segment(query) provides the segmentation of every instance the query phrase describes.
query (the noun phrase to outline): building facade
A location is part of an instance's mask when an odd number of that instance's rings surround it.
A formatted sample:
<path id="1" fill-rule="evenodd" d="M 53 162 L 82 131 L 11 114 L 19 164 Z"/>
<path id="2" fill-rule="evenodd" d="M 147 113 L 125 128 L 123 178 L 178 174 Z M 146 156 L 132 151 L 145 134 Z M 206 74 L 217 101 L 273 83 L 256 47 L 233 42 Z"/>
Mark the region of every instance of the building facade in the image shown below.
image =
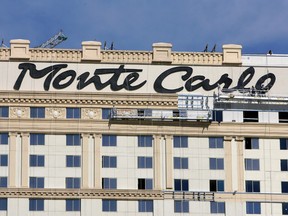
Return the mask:
<path id="1" fill-rule="evenodd" d="M 0 48 L 0 215 L 62 215 L 204 215 L 288 215 L 288 89 L 286 85 L 288 78 L 288 55 L 241 55 L 241 45 L 223 45 L 223 52 L 172 52 L 172 45 L 167 43 L 154 43 L 152 51 L 101 50 L 101 42 L 83 42 L 81 50 L 46 49 L 30 48 L 28 40 L 12 40 L 9 48 Z"/>

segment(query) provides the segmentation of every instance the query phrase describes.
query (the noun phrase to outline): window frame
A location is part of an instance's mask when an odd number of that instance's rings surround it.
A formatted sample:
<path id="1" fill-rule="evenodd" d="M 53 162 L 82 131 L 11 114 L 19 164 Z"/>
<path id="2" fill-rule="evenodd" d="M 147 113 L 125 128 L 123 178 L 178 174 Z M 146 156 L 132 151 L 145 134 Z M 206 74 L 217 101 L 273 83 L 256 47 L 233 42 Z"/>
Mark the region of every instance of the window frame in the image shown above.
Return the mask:
<path id="1" fill-rule="evenodd" d="M 44 211 L 45 205 L 45 200 L 40 198 L 29 198 L 29 211 Z"/>
<path id="2" fill-rule="evenodd" d="M 29 188 L 45 188 L 45 178 L 43 177 L 38 177 L 30 176 L 29 179 Z"/>
<path id="3" fill-rule="evenodd" d="M 8 118 L 9 116 L 9 106 L 0 106 L 0 118 Z"/>
<path id="4" fill-rule="evenodd" d="M 1 132 L 0 135 L 0 145 L 8 145 L 9 139 L 9 134 L 7 133 Z"/>
<path id="5" fill-rule="evenodd" d="M 102 199 L 102 212 L 117 212 L 117 200 L 111 199 Z"/>
<path id="6" fill-rule="evenodd" d="M 224 147 L 224 138 L 222 137 L 209 137 L 209 148 L 212 149 L 223 149 Z"/>
<path id="7" fill-rule="evenodd" d="M 189 158 L 187 157 L 173 157 L 173 165 L 174 169 L 189 169 Z"/>
<path id="8" fill-rule="evenodd" d="M 153 212 L 154 209 L 154 205 L 153 200 L 138 200 L 138 212 Z"/>
<path id="9" fill-rule="evenodd" d="M 0 154 L 0 166 L 5 167 L 9 166 L 8 165 L 8 154 Z"/>
<path id="10" fill-rule="evenodd" d="M 209 169 L 212 170 L 224 170 L 225 166 L 224 168 L 224 158 L 209 158 Z"/>
<path id="11" fill-rule="evenodd" d="M 226 207 L 225 202 L 217 202 L 213 201 L 211 202 L 210 203 L 210 213 L 213 214 L 225 214 L 226 212 Z"/>
<path id="12" fill-rule="evenodd" d="M 102 189 L 117 189 L 117 178 L 102 178 Z"/>
<path id="13" fill-rule="evenodd" d="M 8 177 L 4 176 L 1 176 L 0 179 L 0 188 L 7 188 L 8 186 Z"/>
<path id="14" fill-rule="evenodd" d="M 39 133 L 30 133 L 30 145 L 45 145 L 45 134 Z"/>
<path id="15" fill-rule="evenodd" d="M 151 135 L 138 135 L 138 147 L 152 147 L 153 145 L 153 136 Z"/>
<path id="16" fill-rule="evenodd" d="M 81 108 L 75 107 L 67 107 L 66 110 L 66 119 L 81 119 Z"/>
<path id="17" fill-rule="evenodd" d="M 138 190 L 153 190 L 153 179 L 151 178 L 138 178 Z"/>
<path id="18" fill-rule="evenodd" d="M 259 180 L 246 180 L 245 183 L 245 192 L 250 193 L 260 193 L 261 191 L 261 184 Z"/>
<path id="19" fill-rule="evenodd" d="M 260 160 L 258 159 L 249 158 L 245 158 L 244 160 L 245 170 L 248 171 L 260 171 Z"/>
<path id="20" fill-rule="evenodd" d="M 280 150 L 288 150 L 288 139 L 286 138 L 282 138 L 278 139 L 280 140 Z"/>
<path id="21" fill-rule="evenodd" d="M 173 147 L 176 148 L 188 148 L 188 136 L 173 136 Z"/>
<path id="22" fill-rule="evenodd" d="M 45 107 L 30 107 L 30 118 L 41 118 L 39 119 L 45 118 Z"/>
<path id="23" fill-rule="evenodd" d="M 283 193 L 287 194 L 288 192 L 288 181 L 281 181 L 281 193 Z"/>
<path id="24" fill-rule="evenodd" d="M 66 146 L 81 146 L 81 135 L 79 134 L 66 134 Z"/>
<path id="25" fill-rule="evenodd" d="M 66 167 L 81 167 L 81 156 L 79 155 L 66 155 Z"/>
<path id="26" fill-rule="evenodd" d="M 81 199 L 66 199 L 66 211 L 70 211 L 68 212 L 75 211 L 81 211 Z"/>
<path id="27" fill-rule="evenodd" d="M 79 177 L 66 177 L 65 180 L 65 188 L 68 189 L 77 189 L 81 188 L 81 178 Z"/>
<path id="28" fill-rule="evenodd" d="M 259 113 L 258 111 L 254 111 L 248 110 L 250 111 L 243 111 L 243 122 L 259 122 Z"/>
<path id="29" fill-rule="evenodd" d="M 280 159 L 280 170 L 283 171 L 288 171 L 288 159 Z"/>
<path id="30" fill-rule="evenodd" d="M 211 192 L 224 192 L 225 190 L 225 185 L 224 180 L 212 179 L 210 180 L 209 181 L 209 188 Z"/>
<path id="31" fill-rule="evenodd" d="M 7 211 L 7 209 L 8 199 L 6 198 L 0 198 L 0 211 Z"/>
<path id="32" fill-rule="evenodd" d="M 33 155 L 35 154 L 29 156 L 29 163 L 30 167 L 45 167 L 45 155 Z"/>
<path id="33" fill-rule="evenodd" d="M 174 200 L 174 213 L 188 213 L 190 212 L 189 201 L 190 200 Z"/>
<path id="34" fill-rule="evenodd" d="M 102 158 L 102 168 L 117 168 L 117 156 L 111 156 L 103 155 Z"/>
<path id="35" fill-rule="evenodd" d="M 112 135 L 102 134 L 102 146 L 107 147 L 116 147 L 117 145 L 117 137 L 116 135 Z"/>
<path id="36" fill-rule="evenodd" d="M 174 191 L 189 191 L 189 179 L 174 179 Z"/>
<path id="37" fill-rule="evenodd" d="M 246 214 L 261 214 L 261 202 L 253 202 L 247 201 L 246 204 Z"/>

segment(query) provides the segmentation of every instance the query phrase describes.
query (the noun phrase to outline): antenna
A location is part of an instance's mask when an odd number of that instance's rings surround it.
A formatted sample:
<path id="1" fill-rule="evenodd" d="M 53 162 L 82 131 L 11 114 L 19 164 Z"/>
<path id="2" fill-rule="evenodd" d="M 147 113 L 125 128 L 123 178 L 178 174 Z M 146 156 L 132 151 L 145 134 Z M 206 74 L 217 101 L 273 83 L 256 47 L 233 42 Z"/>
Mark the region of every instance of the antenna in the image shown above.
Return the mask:
<path id="1" fill-rule="evenodd" d="M 8 48 L 4 43 L 4 39 L 2 37 L 1 46 L 0 47 L 7 48 Z"/>
<path id="2" fill-rule="evenodd" d="M 64 41 L 68 39 L 67 38 L 63 33 L 61 29 L 60 32 L 59 32 L 44 43 L 39 46 L 35 47 L 38 48 L 53 48 Z"/>

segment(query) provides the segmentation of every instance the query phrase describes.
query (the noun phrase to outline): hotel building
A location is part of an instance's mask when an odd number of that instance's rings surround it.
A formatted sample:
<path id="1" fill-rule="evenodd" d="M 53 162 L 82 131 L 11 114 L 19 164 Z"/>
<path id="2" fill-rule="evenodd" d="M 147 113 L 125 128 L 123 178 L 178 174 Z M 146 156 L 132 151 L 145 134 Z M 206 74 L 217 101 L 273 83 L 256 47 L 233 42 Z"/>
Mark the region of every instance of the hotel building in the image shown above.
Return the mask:
<path id="1" fill-rule="evenodd" d="M 152 51 L 101 50 L 101 43 L 94 41 L 83 42 L 80 50 L 31 48 L 28 40 L 10 40 L 10 48 L 0 48 L 0 216 L 31 215 L 36 216 L 93 215 L 195 215 L 199 216 L 218 215 L 240 216 L 245 215 L 288 215 L 288 55 L 263 54 L 259 55 L 242 55 L 240 45 L 223 45 L 222 52 L 174 52 L 170 43 L 154 43 Z"/>

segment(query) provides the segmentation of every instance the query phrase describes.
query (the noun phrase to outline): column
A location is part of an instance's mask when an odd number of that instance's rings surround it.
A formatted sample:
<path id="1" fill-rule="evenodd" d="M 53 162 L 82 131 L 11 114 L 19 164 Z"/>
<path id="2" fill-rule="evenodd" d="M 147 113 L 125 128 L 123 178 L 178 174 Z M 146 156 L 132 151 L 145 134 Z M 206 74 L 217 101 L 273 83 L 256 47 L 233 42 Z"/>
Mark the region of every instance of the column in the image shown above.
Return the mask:
<path id="1" fill-rule="evenodd" d="M 16 143 L 17 133 L 9 133 L 9 157 L 8 155 L 9 161 L 9 170 L 8 177 L 9 175 L 8 182 L 8 187 L 16 187 L 16 165 L 15 167 L 16 161 Z"/>
<path id="2" fill-rule="evenodd" d="M 155 190 L 159 190 L 163 189 L 161 187 L 161 136 L 157 135 L 154 135 L 153 137 L 154 141 L 153 146 L 153 164 L 154 184 L 154 188 Z"/>
<path id="3" fill-rule="evenodd" d="M 166 189 L 172 189 L 173 187 L 173 136 L 169 135 L 167 135 L 165 136 L 166 144 L 166 150 L 165 154 L 166 166 Z"/>
<path id="4" fill-rule="evenodd" d="M 236 137 L 235 140 L 237 146 L 238 166 L 238 192 L 244 192 L 244 160 L 243 151 L 244 153 L 243 146 L 243 142 L 244 138 L 242 137 Z"/>
<path id="5" fill-rule="evenodd" d="M 231 192 L 232 190 L 232 147 L 231 140 L 232 142 L 232 137 L 228 136 L 230 137 L 225 136 L 224 138 L 224 142 L 225 160 L 224 158 L 225 164 L 225 191 L 227 192 Z"/>
<path id="6" fill-rule="evenodd" d="M 22 146 L 21 151 L 21 187 L 25 187 L 28 188 L 29 186 L 29 133 L 21 133 L 21 142 Z"/>
<path id="7" fill-rule="evenodd" d="M 82 174 L 82 179 L 81 177 L 82 183 L 82 188 L 89 188 L 89 153 L 89 134 L 81 134 L 82 138 L 82 170 L 81 168 Z"/>
<path id="8" fill-rule="evenodd" d="M 94 185 L 95 189 L 101 189 L 102 187 L 101 170 L 102 166 L 101 153 L 101 140 L 102 136 L 99 134 L 95 134 L 93 135 L 94 139 Z"/>

